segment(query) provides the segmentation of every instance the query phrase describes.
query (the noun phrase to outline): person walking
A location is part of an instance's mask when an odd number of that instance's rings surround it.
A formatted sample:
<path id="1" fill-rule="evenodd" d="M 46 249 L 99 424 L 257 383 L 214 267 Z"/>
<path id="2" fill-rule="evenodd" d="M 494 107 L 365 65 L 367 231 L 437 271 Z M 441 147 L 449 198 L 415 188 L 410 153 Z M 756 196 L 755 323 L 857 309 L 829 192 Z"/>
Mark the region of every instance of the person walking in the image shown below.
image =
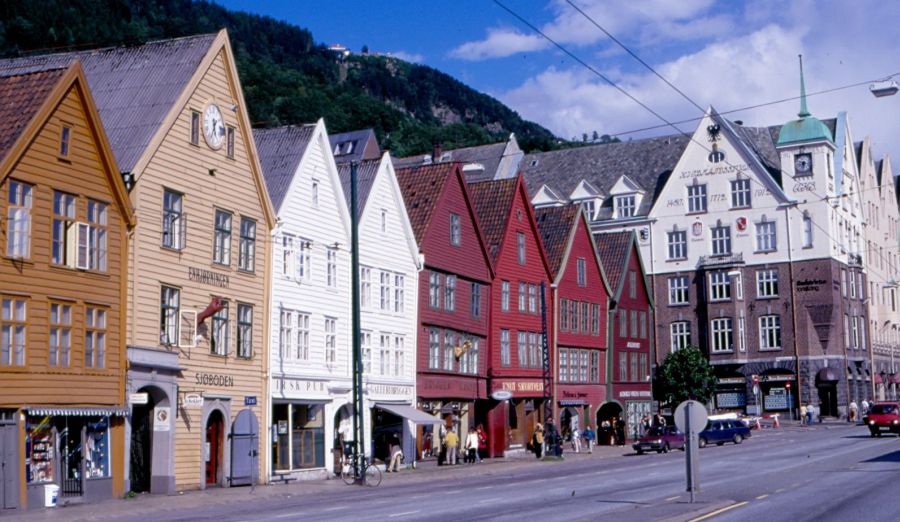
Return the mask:
<path id="1" fill-rule="evenodd" d="M 588 449 L 588 453 L 592 454 L 595 438 L 595 434 L 590 425 L 587 425 L 583 434 L 584 439 Z"/>
<path id="2" fill-rule="evenodd" d="M 611 424 L 608 419 L 604 419 L 601 424 L 602 441 L 604 445 L 613 445 L 611 431 Z"/>
<path id="3" fill-rule="evenodd" d="M 390 461 L 385 472 L 399 472 L 399 466 L 403 459 L 403 455 L 400 443 L 399 437 L 395 434 L 392 438 L 389 450 L 390 457 Z"/>
<path id="4" fill-rule="evenodd" d="M 478 436 L 475 428 L 470 427 L 464 444 L 465 453 L 464 462 L 470 464 L 474 464 L 476 461 L 476 457 L 478 449 Z"/>
<path id="5" fill-rule="evenodd" d="M 623 418 L 616 418 L 614 425 L 615 425 L 615 434 L 616 444 L 621 447 L 625 445 L 625 430 L 626 424 Z"/>
<path id="6" fill-rule="evenodd" d="M 532 439 L 532 449 L 535 454 L 536 458 L 541 459 L 543 452 L 544 439 L 543 432 L 543 428 L 541 424 L 536 424 L 534 433 Z"/>
<path id="7" fill-rule="evenodd" d="M 868 415 L 870 407 L 870 403 L 866 400 L 868 399 L 863 399 L 860 405 L 861 407 L 861 412 L 862 416 Z"/>
<path id="8" fill-rule="evenodd" d="M 581 449 L 581 438 L 582 434 L 580 432 L 577 427 L 572 429 L 571 434 L 573 451 L 576 453 L 580 453 Z"/>
<path id="9" fill-rule="evenodd" d="M 444 446 L 446 450 L 445 464 L 450 465 L 455 465 L 459 463 L 457 457 L 459 442 L 459 438 L 456 433 L 455 428 L 451 428 L 444 437 Z"/>
<path id="10" fill-rule="evenodd" d="M 811 403 L 807 405 L 807 426 L 812 425 L 814 416 L 814 408 L 812 404 Z"/>
<path id="11" fill-rule="evenodd" d="M 852 423 L 856 422 L 858 415 L 858 406 L 855 400 L 851 400 L 849 406 L 849 410 L 848 421 Z"/>
<path id="12" fill-rule="evenodd" d="M 479 464 L 481 462 L 483 457 L 482 454 L 486 455 L 487 445 L 487 440 L 486 433 L 484 429 L 482 424 L 479 424 L 476 429 L 476 431 L 478 438 L 478 448 L 476 452 L 476 460 Z"/>
<path id="13" fill-rule="evenodd" d="M 807 418 L 808 410 L 807 405 L 803 404 L 802 404 L 800 408 L 800 418 L 801 426 L 803 426 L 807 425 Z"/>

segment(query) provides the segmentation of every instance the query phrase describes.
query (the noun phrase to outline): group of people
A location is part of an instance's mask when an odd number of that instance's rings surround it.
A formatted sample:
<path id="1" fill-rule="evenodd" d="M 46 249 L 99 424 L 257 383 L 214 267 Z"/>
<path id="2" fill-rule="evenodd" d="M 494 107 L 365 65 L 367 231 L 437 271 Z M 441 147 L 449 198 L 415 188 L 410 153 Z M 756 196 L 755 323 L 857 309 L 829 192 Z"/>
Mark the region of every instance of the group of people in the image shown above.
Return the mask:
<path id="1" fill-rule="evenodd" d="M 799 412 L 800 420 L 802 425 L 812 425 L 816 416 L 818 412 L 816 406 L 810 403 L 811 404 L 801 404 Z"/>
<path id="2" fill-rule="evenodd" d="M 553 423 L 547 423 L 546 428 L 539 423 L 534 426 L 536 427 L 529 443 L 529 448 L 535 455 L 539 459 L 545 456 L 562 456 L 563 450 L 563 438 Z"/>
<path id="3" fill-rule="evenodd" d="M 576 453 L 580 453 L 583 445 L 587 449 L 588 453 L 593 453 L 593 449 L 596 439 L 596 435 L 590 425 L 587 425 L 583 431 L 579 431 L 576 425 L 570 432 L 570 439 L 572 446 L 572 450 Z"/>
<path id="4" fill-rule="evenodd" d="M 868 414 L 870 406 L 869 402 L 864 398 L 859 406 L 855 400 L 850 402 L 849 407 L 848 422 L 857 422 Z M 859 410 L 861 405 L 861 411 Z"/>
<path id="5" fill-rule="evenodd" d="M 461 441 L 455 427 L 448 428 L 442 424 L 439 432 L 441 448 L 438 457 L 438 465 L 454 465 L 459 464 L 459 453 L 462 448 L 463 463 L 474 463 L 481 462 L 482 458 L 481 453 L 487 450 L 487 437 L 483 427 L 480 423 L 476 428 L 469 428 L 468 432 L 463 441 Z"/>
<path id="6" fill-rule="evenodd" d="M 611 419 L 606 419 L 601 422 L 599 438 L 600 443 L 609 445 L 624 446 L 626 438 L 626 424 L 625 420 L 619 417 L 614 417 Z"/>

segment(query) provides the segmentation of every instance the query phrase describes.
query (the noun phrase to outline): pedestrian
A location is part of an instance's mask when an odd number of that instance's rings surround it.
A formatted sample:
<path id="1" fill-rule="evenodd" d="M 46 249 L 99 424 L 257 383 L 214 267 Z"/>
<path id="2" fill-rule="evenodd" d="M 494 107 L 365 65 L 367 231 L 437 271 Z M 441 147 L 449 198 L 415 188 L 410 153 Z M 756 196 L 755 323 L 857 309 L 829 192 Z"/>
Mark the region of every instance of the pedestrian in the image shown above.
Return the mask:
<path id="1" fill-rule="evenodd" d="M 455 428 L 451 428 L 444 437 L 444 445 L 446 452 L 445 463 L 448 465 L 454 465 L 459 464 L 457 457 L 457 453 L 459 444 L 459 438 L 456 433 Z"/>
<path id="2" fill-rule="evenodd" d="M 442 422 L 439 426 L 438 435 L 439 442 L 438 443 L 438 466 L 444 465 L 446 461 L 446 453 L 445 440 L 447 432 L 446 424 Z"/>
<path id="3" fill-rule="evenodd" d="M 812 425 L 814 416 L 814 408 L 812 404 L 811 403 L 807 405 L 807 425 Z"/>
<path id="4" fill-rule="evenodd" d="M 476 453 L 476 460 L 479 464 L 481 462 L 483 457 L 483 452 L 486 456 L 487 444 L 487 440 L 486 433 L 484 429 L 482 424 L 478 424 L 476 431 L 478 438 L 478 449 Z"/>
<path id="5" fill-rule="evenodd" d="M 807 419 L 808 409 L 806 405 L 802 404 L 800 408 L 800 418 L 801 426 L 807 425 Z"/>
<path id="6" fill-rule="evenodd" d="M 593 446 L 594 446 L 595 434 L 590 425 L 587 425 L 583 434 L 588 450 L 589 454 L 592 454 Z"/>
<path id="7" fill-rule="evenodd" d="M 543 432 L 543 428 L 540 423 L 536 424 L 534 433 L 532 439 L 532 449 L 535 454 L 536 458 L 541 459 L 543 452 L 544 439 Z"/>
<path id="8" fill-rule="evenodd" d="M 465 453 L 464 462 L 471 464 L 475 463 L 478 449 L 478 436 L 474 427 L 470 427 L 464 444 Z"/>
<path id="9" fill-rule="evenodd" d="M 656 423 L 657 427 L 661 427 L 661 428 L 666 426 L 666 421 L 664 416 L 658 413 L 655 416 L 656 419 Z"/>
<path id="10" fill-rule="evenodd" d="M 864 399 L 861 403 L 861 411 L 863 416 L 867 415 L 869 412 L 870 407 L 870 403 L 866 400 L 868 399 Z"/>
<path id="11" fill-rule="evenodd" d="M 581 434 L 577 427 L 574 427 L 571 432 L 573 451 L 576 453 L 580 453 L 581 447 Z"/>
<path id="12" fill-rule="evenodd" d="M 616 442 L 618 446 L 625 446 L 625 430 L 626 424 L 623 418 L 616 418 L 615 425 L 615 434 Z"/>
<path id="13" fill-rule="evenodd" d="M 604 419 L 601 423 L 602 441 L 604 445 L 612 445 L 611 424 L 609 419 Z"/>
<path id="14" fill-rule="evenodd" d="M 395 434 L 392 439 L 389 450 L 390 456 L 390 461 L 385 472 L 399 472 L 399 466 L 403 459 L 403 455 L 400 443 L 399 437 Z"/>
<path id="15" fill-rule="evenodd" d="M 858 414 L 858 407 L 857 403 L 852 399 L 849 405 L 849 410 L 848 421 L 852 423 L 856 421 Z"/>
<path id="16" fill-rule="evenodd" d="M 641 418 L 641 436 L 646 435 L 649 431 L 651 427 L 651 420 L 649 415 L 646 415 Z"/>

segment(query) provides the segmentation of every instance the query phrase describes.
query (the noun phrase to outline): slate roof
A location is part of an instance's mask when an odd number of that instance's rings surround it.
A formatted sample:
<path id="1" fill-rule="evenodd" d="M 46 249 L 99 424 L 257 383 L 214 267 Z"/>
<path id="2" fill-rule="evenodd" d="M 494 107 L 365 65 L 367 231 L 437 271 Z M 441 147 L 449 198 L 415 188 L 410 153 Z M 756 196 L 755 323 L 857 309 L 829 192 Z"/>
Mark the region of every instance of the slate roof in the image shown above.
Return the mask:
<path id="1" fill-rule="evenodd" d="M 276 213 L 279 211 L 301 159 L 309 144 L 316 126 L 311 124 L 298 126 L 288 126 L 266 129 L 254 129 L 253 134 L 261 167 L 268 191 Z"/>
<path id="2" fill-rule="evenodd" d="M 217 35 L 202 35 L 158 41 L 137 46 L 106 48 L 93 50 L 30 56 L 26 57 L 0 60 L 0 75 L 66 67 L 76 60 L 80 60 L 119 168 L 125 172 L 131 171 L 197 69 Z"/>
<path id="3" fill-rule="evenodd" d="M 35 116 L 61 78 L 65 73 L 67 69 L 55 69 L 18 75 L 0 76 L 0 161 L 4 160 L 19 137 Z"/>
<path id="4" fill-rule="evenodd" d="M 625 265 L 628 259 L 633 240 L 633 230 L 613 232 L 600 233 L 595 236 L 599 257 L 614 297 L 620 288 L 626 269 Z"/>
<path id="5" fill-rule="evenodd" d="M 378 172 L 380 165 L 380 160 L 367 160 L 358 164 L 357 169 L 357 198 L 358 202 L 357 211 L 357 220 L 361 217 Z M 351 166 L 349 162 L 338 165 L 338 172 L 346 201 L 348 210 L 352 208 L 351 203 L 351 191 L 350 182 Z"/>
<path id="6" fill-rule="evenodd" d="M 432 163 L 460 162 L 464 165 L 471 164 L 479 164 L 483 166 L 484 170 L 464 170 L 467 182 L 479 182 L 493 179 L 498 169 L 508 142 L 504 141 L 497 143 L 442 151 L 441 159 L 436 162 L 431 158 Z M 394 158 L 394 168 L 404 168 L 423 165 L 426 154 L 402 158 Z"/>
<path id="7" fill-rule="evenodd" d="M 555 279 L 563 267 L 561 265 L 566 252 L 567 243 L 573 227 L 577 222 L 581 207 L 577 205 L 568 205 L 564 206 L 539 208 L 535 210 L 535 217 L 552 275 Z"/>
<path id="8" fill-rule="evenodd" d="M 342 145 L 342 149 L 334 153 L 334 159 L 337 164 L 375 159 L 381 157 L 381 151 L 379 146 L 373 129 L 360 130 L 330 135 L 329 138 L 331 148 L 333 152 L 338 144 Z M 366 146 L 370 143 L 374 143 L 374 153 L 366 155 Z M 350 152 L 346 152 L 346 143 L 353 143 Z"/>
<path id="9" fill-rule="evenodd" d="M 396 175 L 407 210 L 411 225 L 416 238 L 417 244 L 421 247 L 429 224 L 435 209 L 438 200 L 451 174 L 460 166 L 456 163 L 441 163 L 433 165 L 428 165 L 411 168 L 396 169 Z"/>
<path id="10" fill-rule="evenodd" d="M 500 249 L 506 229 L 512 205 L 515 197 L 518 178 L 507 179 L 469 183 L 468 187 L 485 242 L 492 259 L 496 263 L 500 253 Z"/>

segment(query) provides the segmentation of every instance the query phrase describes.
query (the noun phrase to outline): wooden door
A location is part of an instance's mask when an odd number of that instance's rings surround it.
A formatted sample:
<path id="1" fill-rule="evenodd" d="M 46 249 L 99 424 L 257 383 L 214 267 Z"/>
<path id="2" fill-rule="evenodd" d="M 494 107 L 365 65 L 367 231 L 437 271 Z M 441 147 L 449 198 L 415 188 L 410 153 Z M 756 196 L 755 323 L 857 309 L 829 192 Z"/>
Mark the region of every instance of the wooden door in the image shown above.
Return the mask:
<path id="1" fill-rule="evenodd" d="M 208 421 L 206 431 L 206 485 L 215 485 L 219 484 L 219 479 L 221 463 L 222 444 L 222 440 L 224 429 L 224 421 L 220 412 L 216 411 L 211 414 Z"/>
<path id="2" fill-rule="evenodd" d="M 5 423 L 0 420 L 0 509 L 12 509 L 18 507 L 19 487 L 18 489 L 19 466 L 17 458 L 18 429 L 14 423 Z"/>

